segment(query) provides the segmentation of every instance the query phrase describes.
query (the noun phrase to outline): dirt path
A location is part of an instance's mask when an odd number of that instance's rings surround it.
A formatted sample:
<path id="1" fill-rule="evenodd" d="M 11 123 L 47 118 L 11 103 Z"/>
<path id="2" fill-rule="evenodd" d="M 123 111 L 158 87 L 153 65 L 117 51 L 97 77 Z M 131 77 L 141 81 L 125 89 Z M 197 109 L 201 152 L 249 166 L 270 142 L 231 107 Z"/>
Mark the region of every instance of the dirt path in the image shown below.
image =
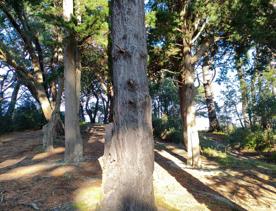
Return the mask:
<path id="1" fill-rule="evenodd" d="M 66 165 L 63 161 L 64 147 L 60 143 L 51 154 L 43 153 L 41 146 L 42 135 L 41 131 L 30 131 L 10 134 L 0 137 L 0 210 L 6 211 L 15 210 L 95 210 L 101 196 L 101 168 L 98 159 L 103 153 L 103 143 L 104 127 L 96 126 L 87 130 L 83 135 L 85 146 L 85 161 L 80 166 Z M 217 163 L 203 159 L 203 169 L 192 169 L 185 165 L 185 152 L 179 146 L 166 144 L 156 143 L 154 181 L 156 199 L 159 210 L 272 210 L 276 210 L 276 189 L 271 182 L 274 178 L 268 175 L 257 172 L 246 172 L 221 168 Z"/>

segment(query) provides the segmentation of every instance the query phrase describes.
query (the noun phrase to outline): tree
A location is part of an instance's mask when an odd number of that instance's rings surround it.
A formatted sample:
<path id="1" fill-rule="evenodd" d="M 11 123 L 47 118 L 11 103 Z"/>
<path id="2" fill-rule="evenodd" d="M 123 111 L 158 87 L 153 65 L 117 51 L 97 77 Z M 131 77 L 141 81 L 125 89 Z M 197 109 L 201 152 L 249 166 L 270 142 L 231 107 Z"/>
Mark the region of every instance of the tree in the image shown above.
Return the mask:
<path id="1" fill-rule="evenodd" d="M 26 1 L 5 1 L 1 1 L 0 6 L 2 12 L 1 15 L 8 22 L 1 29 L 7 30 L 8 25 L 13 29 L 6 32 L 10 35 L 8 39 L 2 39 L 0 42 L 0 60 L 8 66 L 16 71 L 23 84 L 27 87 L 33 95 L 36 100 L 40 103 L 44 115 L 46 120 L 49 121 L 53 110 L 50 100 L 48 97 L 47 89 L 45 89 L 45 74 L 44 76 L 45 67 L 43 60 L 44 56 L 41 43 L 30 22 L 28 15 L 26 13 Z M 19 37 L 20 47 L 8 44 L 11 42 Z M 41 30 L 42 26 L 38 24 L 37 30 Z M 19 55 L 22 55 L 23 61 L 21 60 Z"/>
<path id="2" fill-rule="evenodd" d="M 82 160 L 83 156 L 83 145 L 81 136 L 80 131 L 79 121 L 80 89 L 81 67 L 80 53 L 77 44 L 76 38 L 74 32 L 69 29 L 66 39 L 65 37 L 64 58 L 64 65 L 65 87 L 65 161 L 70 162 L 78 162 Z M 74 14 L 74 5 L 73 0 L 63 0 L 63 14 L 64 18 L 67 22 L 71 21 Z M 76 12 L 78 4 L 76 4 L 75 9 L 75 14 L 78 15 Z"/>
<path id="3" fill-rule="evenodd" d="M 112 62 L 113 81 L 114 91 L 114 124 L 107 131 L 104 155 L 103 160 L 103 187 L 104 197 L 102 203 L 102 210 L 155 210 L 153 191 L 153 176 L 154 158 L 152 128 L 151 115 L 151 101 L 146 74 L 147 51 L 146 46 L 146 37 L 144 11 L 144 0 L 138 0 L 128 1 L 120 0 L 113 0 L 111 6 L 112 14 L 111 18 Z"/>
<path id="4" fill-rule="evenodd" d="M 213 78 L 211 78 L 210 69 L 209 69 L 211 64 L 209 63 L 211 63 L 208 58 L 208 56 L 207 56 L 204 58 L 202 70 L 204 91 L 205 95 L 205 99 L 207 107 L 208 112 L 209 126 L 209 131 L 211 131 L 211 132 L 220 130 L 219 122 L 217 116 L 216 112 L 216 108 L 213 93 L 212 88 L 212 84 Z"/>

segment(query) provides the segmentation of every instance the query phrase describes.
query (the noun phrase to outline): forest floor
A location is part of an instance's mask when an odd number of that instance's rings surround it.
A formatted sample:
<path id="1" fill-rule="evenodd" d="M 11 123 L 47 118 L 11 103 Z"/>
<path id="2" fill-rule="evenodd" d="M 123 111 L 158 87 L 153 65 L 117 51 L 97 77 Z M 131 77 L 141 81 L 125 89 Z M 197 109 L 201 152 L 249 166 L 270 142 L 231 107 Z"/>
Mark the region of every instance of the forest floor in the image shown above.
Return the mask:
<path id="1" fill-rule="evenodd" d="M 44 153 L 41 146 L 42 140 L 42 131 L 36 131 L 16 132 L 0 136 L 0 211 L 45 210 L 53 211 L 66 210 L 95 210 L 101 198 L 101 179 L 102 173 L 99 161 L 104 149 L 104 126 L 94 126 L 86 129 L 83 134 L 85 161 L 78 166 L 65 164 L 63 160 L 64 148 L 61 141 L 52 153 Z M 255 158 L 238 154 L 230 155 L 235 157 L 235 164 L 214 159 L 202 156 L 202 167 L 197 169 L 186 166 L 186 153 L 180 145 L 169 144 L 155 141 L 155 160 L 154 183 L 156 202 L 159 210 L 212 210 L 216 211 L 225 210 L 276 210 L 276 201 L 275 164 L 270 164 L 273 168 L 269 168 L 265 165 L 261 165 L 259 160 L 256 165 L 250 165 Z M 218 136 L 203 133 L 200 139 L 212 141 L 217 146 L 226 146 L 223 139 Z M 220 156 L 222 160 L 226 157 Z"/>

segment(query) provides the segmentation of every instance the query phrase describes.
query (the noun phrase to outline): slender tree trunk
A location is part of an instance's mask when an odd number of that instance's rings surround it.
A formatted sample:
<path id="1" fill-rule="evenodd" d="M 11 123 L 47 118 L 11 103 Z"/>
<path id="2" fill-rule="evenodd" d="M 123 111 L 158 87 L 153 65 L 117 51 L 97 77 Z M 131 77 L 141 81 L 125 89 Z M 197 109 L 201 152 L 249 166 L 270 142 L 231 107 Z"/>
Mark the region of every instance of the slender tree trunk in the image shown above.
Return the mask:
<path id="1" fill-rule="evenodd" d="M 78 162 L 82 160 L 83 156 L 83 147 L 82 140 L 80 135 L 79 118 L 79 103 L 80 93 L 79 95 L 80 87 L 80 59 L 76 40 L 73 33 L 70 31 L 65 41 L 64 56 L 64 64 L 65 86 L 65 162 Z M 63 8 L 65 21 L 70 21 L 73 14 L 73 0 L 63 0 Z"/>
<path id="2" fill-rule="evenodd" d="M 146 74 L 147 51 L 146 46 L 146 37 L 144 11 L 144 0 L 134 0 L 130 1 L 118 0 L 114 0 L 111 7 L 112 13 L 112 46 L 114 98 L 114 125 L 107 132 L 103 162 L 103 193 L 102 210 L 107 211 L 119 211 L 123 210 L 134 211 L 148 211 L 155 210 L 153 187 L 153 180 L 154 158 L 151 113 L 151 101 Z"/>
<path id="3" fill-rule="evenodd" d="M 99 109 L 99 97 L 95 95 L 96 99 L 95 108 L 94 107 L 93 118 L 92 116 L 93 120 L 93 123 L 97 122 L 96 121 L 97 114 Z"/>
<path id="4" fill-rule="evenodd" d="M 245 128 L 248 128 L 249 126 L 248 106 L 247 86 L 245 79 L 245 78 L 242 67 L 243 62 L 242 59 L 242 49 L 240 48 L 237 49 L 236 64 L 237 72 L 240 85 L 241 98 L 242 104 L 242 112 L 243 124 Z"/>
<path id="5" fill-rule="evenodd" d="M 108 119 L 110 123 L 113 122 L 113 111 L 114 97 L 113 86 L 109 86 L 108 89 L 108 99 L 109 103 L 108 106 L 109 104 L 108 109 L 109 117 Z"/>
<path id="6" fill-rule="evenodd" d="M 9 106 L 7 111 L 5 115 L 10 119 L 12 119 L 12 116 L 15 108 L 17 97 L 20 87 L 21 84 L 18 82 L 16 82 L 16 83 L 13 90 Z"/>
<path id="7" fill-rule="evenodd" d="M 103 123 L 106 124 L 108 123 L 108 119 L 109 111 L 108 113 L 109 103 L 109 97 L 106 101 L 104 97 L 104 96 L 101 95 L 102 102 L 104 115 Z"/>
<path id="8" fill-rule="evenodd" d="M 205 61 L 205 63 L 203 67 L 203 83 L 205 94 L 205 99 L 208 111 L 209 125 L 209 131 L 211 132 L 220 130 L 219 122 L 217 118 L 213 93 L 211 85 L 212 82 L 210 81 L 212 80 L 210 77 L 209 66 L 208 61 Z"/>
<path id="9" fill-rule="evenodd" d="M 84 109 L 82 103 L 80 103 L 80 112 L 79 110 L 80 114 L 80 120 L 84 122 L 85 120 Z"/>
<path id="10" fill-rule="evenodd" d="M 254 127 L 256 125 L 257 119 L 256 115 L 254 113 L 252 108 L 256 105 L 256 94 L 257 96 L 256 89 L 256 81 L 258 76 L 256 71 L 257 71 L 256 69 L 251 78 L 250 90 L 251 94 L 251 98 L 250 102 L 251 106 L 250 105 L 251 109 L 250 107 L 251 113 L 250 111 L 251 115 L 249 116 L 250 118 L 250 127 Z"/>

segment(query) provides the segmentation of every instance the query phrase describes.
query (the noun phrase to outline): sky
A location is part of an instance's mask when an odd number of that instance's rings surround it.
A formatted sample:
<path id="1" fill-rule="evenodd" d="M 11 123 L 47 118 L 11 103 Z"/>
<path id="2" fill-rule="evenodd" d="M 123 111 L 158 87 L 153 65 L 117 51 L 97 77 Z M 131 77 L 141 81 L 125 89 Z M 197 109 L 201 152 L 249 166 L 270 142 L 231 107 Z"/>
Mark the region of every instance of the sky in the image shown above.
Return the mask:
<path id="1" fill-rule="evenodd" d="M 224 87 L 226 86 L 218 84 L 215 80 L 212 84 L 213 92 L 215 101 L 221 106 L 222 106 L 224 102 L 220 99 L 222 98 L 221 93 L 222 90 L 226 88 Z M 196 121 L 197 125 L 197 128 L 200 130 L 208 129 L 209 125 L 208 118 L 201 117 L 197 117 Z M 8 69 L 2 68 L 0 68 L 0 75 L 4 74 L 7 70 Z M 63 111 L 65 110 L 64 106 L 64 102 L 61 106 L 61 111 Z M 9 89 L 7 93 L 7 95 L 11 95 L 11 89 Z M 235 73 L 230 73 L 230 77 L 234 77 Z M 240 111 L 241 109 L 241 105 L 239 102 L 238 107 Z M 148 0 L 145 0 L 145 4 L 148 3 Z M 218 69 L 217 72 L 218 73 L 221 71 L 222 70 Z M 217 79 L 218 75 L 218 74 L 216 76 Z M 22 93 L 22 88 L 21 91 Z M 207 114 L 207 109 L 206 112 Z M 87 120 L 88 122 L 88 117 Z M 234 81 L 233 83 L 235 83 Z"/>

